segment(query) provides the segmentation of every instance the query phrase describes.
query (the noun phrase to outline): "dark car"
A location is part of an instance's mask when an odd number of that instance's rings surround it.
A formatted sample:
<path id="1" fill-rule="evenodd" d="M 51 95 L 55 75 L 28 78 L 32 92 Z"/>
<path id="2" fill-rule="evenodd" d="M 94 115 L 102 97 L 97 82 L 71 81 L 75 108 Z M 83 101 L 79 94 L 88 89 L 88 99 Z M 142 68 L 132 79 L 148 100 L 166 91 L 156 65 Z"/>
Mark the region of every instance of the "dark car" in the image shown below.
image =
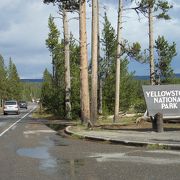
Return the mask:
<path id="1" fill-rule="evenodd" d="M 19 101 L 19 106 L 20 108 L 24 108 L 27 109 L 27 102 L 25 101 Z"/>

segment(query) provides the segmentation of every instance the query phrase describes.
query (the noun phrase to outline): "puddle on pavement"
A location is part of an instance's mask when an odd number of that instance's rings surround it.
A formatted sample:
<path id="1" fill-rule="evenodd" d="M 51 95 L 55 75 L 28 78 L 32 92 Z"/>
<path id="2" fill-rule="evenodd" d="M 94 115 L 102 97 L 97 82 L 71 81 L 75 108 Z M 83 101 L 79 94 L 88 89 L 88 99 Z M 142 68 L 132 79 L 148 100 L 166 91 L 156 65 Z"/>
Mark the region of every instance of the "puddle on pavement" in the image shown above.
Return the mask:
<path id="1" fill-rule="evenodd" d="M 86 160 L 87 162 L 87 158 L 83 159 L 64 159 L 64 158 L 60 156 L 56 157 L 51 155 L 49 151 L 53 146 L 68 146 L 68 145 L 65 141 L 57 139 L 49 139 L 48 135 L 46 138 L 45 136 L 45 140 L 40 143 L 40 146 L 32 148 L 21 148 L 16 151 L 16 152 L 19 156 L 31 158 L 39 160 L 39 169 L 44 173 L 50 175 L 59 174 L 63 175 L 62 174 L 66 177 L 70 177 L 70 179 L 74 179 L 75 176 L 76 178 L 77 173 L 81 167 L 85 166 Z"/>
<path id="2" fill-rule="evenodd" d="M 51 156 L 48 151 L 48 147 L 42 146 L 43 147 L 27 148 L 22 148 L 17 150 L 17 154 L 20 156 L 37 159 L 39 159 L 39 169 L 44 171 L 46 174 L 50 174 L 59 173 L 67 175 L 65 176 L 70 176 L 71 178 L 75 176 L 77 171 L 80 167 L 84 166 L 86 160 L 82 159 L 67 160 L 59 158 L 57 159 Z"/>
<path id="3" fill-rule="evenodd" d="M 48 149 L 45 147 L 37 147 L 33 148 L 24 148 L 17 150 L 17 153 L 18 155 L 27 157 L 41 159 L 45 159 L 49 158 L 49 156 Z"/>
<path id="4" fill-rule="evenodd" d="M 97 162 L 101 163 L 104 162 L 113 162 L 117 161 L 122 162 L 142 163 L 156 164 L 159 165 L 176 164 L 180 164 L 180 160 L 176 158 L 166 158 L 160 157 L 142 156 L 137 156 L 129 155 L 125 153 L 108 153 L 110 154 L 102 153 L 96 153 L 88 157 L 93 158 L 95 158 Z"/>
<path id="5" fill-rule="evenodd" d="M 56 170 L 57 166 L 57 163 L 56 159 L 51 156 L 48 151 L 48 147 L 36 147 L 34 148 L 26 148 L 18 149 L 17 152 L 18 155 L 21 156 L 37 159 L 41 160 L 40 161 L 40 165 L 39 168 L 42 170 L 47 170 L 49 171 L 54 170 L 52 171 Z"/>
<path id="6" fill-rule="evenodd" d="M 6 122 L 0 122 L 0 127 L 2 127 L 6 125 L 8 123 Z"/>

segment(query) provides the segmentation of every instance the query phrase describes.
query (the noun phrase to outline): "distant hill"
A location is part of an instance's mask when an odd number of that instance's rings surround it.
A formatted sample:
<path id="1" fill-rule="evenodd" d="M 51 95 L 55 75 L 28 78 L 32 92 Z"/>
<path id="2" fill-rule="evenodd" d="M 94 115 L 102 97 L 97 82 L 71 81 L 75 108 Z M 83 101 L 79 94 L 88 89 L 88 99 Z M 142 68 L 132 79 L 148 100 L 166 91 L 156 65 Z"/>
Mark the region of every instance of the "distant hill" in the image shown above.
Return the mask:
<path id="1" fill-rule="evenodd" d="M 137 80 L 149 80 L 149 76 L 135 76 L 133 77 Z"/>
<path id="2" fill-rule="evenodd" d="M 149 76 L 134 76 L 136 80 L 149 80 Z M 180 78 L 180 74 L 178 73 L 179 74 L 175 74 L 176 79 L 177 78 Z"/>
<path id="3" fill-rule="evenodd" d="M 35 83 L 39 83 L 43 82 L 43 79 L 21 79 L 22 82 L 26 82 Z"/>
<path id="4" fill-rule="evenodd" d="M 22 82 L 28 82 L 35 83 L 39 83 L 43 82 L 43 79 L 21 79 Z M 135 79 L 140 80 L 149 80 L 149 76 L 135 76 L 134 75 Z M 179 74 L 175 74 L 176 78 L 180 78 L 180 74 L 178 73 Z"/>
<path id="5" fill-rule="evenodd" d="M 180 74 L 175 74 L 177 78 L 180 78 Z"/>

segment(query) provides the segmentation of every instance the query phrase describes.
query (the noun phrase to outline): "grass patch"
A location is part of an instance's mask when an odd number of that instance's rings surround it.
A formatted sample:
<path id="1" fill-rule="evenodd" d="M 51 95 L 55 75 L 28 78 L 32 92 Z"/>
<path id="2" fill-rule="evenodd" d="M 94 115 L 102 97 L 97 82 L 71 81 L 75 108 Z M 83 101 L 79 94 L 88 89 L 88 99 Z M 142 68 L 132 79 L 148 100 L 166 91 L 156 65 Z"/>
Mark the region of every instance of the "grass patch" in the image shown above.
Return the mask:
<path id="1" fill-rule="evenodd" d="M 112 116 L 109 116 L 105 117 L 101 117 L 98 119 L 96 124 L 99 125 L 107 125 L 105 124 L 110 125 L 108 124 L 117 125 L 126 125 L 135 124 L 136 120 L 138 116 L 129 117 L 125 117 L 124 115 L 124 117 L 120 117 L 118 121 L 114 123 L 113 122 L 113 118 Z"/>
<path id="2" fill-rule="evenodd" d="M 85 139 L 85 137 L 77 134 L 73 134 L 70 136 L 76 139 Z"/>
<path id="3" fill-rule="evenodd" d="M 61 119 L 59 117 L 54 115 L 50 113 L 48 113 L 44 110 L 42 108 L 41 110 L 39 106 L 34 112 L 33 111 L 32 117 L 36 119 L 43 119 L 52 120 L 56 120 Z"/>
<path id="4" fill-rule="evenodd" d="M 165 123 L 162 125 L 166 128 L 179 128 L 180 130 L 180 120 L 179 123 L 174 123 L 168 122 L 170 123 Z"/>
<path id="5" fill-rule="evenodd" d="M 49 114 L 43 111 L 39 111 L 39 107 L 37 110 L 33 112 L 32 117 L 36 119 L 49 119 L 53 117 L 53 115 L 51 114 Z"/>
<path id="6" fill-rule="evenodd" d="M 46 112 L 44 109 L 40 109 L 40 107 L 39 107 L 32 113 L 32 117 L 35 119 L 39 119 L 54 120 L 67 120 L 65 119 L 64 118 L 59 116 L 60 115 L 55 115 L 51 113 Z M 78 119 L 70 119 L 72 120 L 68 120 L 68 121 L 73 123 L 73 122 L 77 123 L 78 121 L 80 125 L 80 120 Z"/>
<path id="7" fill-rule="evenodd" d="M 147 149 L 150 150 L 168 150 L 169 148 L 169 147 L 165 145 L 153 144 L 149 144 L 148 146 L 147 144 Z"/>

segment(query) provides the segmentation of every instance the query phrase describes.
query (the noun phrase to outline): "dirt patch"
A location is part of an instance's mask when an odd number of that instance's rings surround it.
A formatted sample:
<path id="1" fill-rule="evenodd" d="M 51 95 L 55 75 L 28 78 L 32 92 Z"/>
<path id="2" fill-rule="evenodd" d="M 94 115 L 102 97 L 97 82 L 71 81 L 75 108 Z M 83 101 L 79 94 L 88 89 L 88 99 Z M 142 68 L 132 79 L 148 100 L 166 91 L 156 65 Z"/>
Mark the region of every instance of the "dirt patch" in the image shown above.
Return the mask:
<path id="1" fill-rule="evenodd" d="M 115 124 L 101 125 L 102 130 L 103 129 L 110 130 L 129 130 L 144 131 L 152 131 L 152 123 L 150 122 L 142 122 L 141 124 L 137 125 L 136 123 L 130 124 L 124 124 L 126 125 L 119 124 Z M 180 123 L 164 123 L 163 126 L 165 131 L 180 131 Z"/>
<path id="2" fill-rule="evenodd" d="M 151 123 L 147 122 L 143 122 L 143 123 L 140 124 L 142 125 L 136 125 L 136 123 L 130 124 L 113 124 L 105 125 L 101 125 L 101 128 L 106 129 L 113 129 L 111 130 L 115 129 L 113 130 L 124 129 L 137 129 L 135 130 L 140 129 L 148 128 L 148 129 L 152 127 Z"/>

